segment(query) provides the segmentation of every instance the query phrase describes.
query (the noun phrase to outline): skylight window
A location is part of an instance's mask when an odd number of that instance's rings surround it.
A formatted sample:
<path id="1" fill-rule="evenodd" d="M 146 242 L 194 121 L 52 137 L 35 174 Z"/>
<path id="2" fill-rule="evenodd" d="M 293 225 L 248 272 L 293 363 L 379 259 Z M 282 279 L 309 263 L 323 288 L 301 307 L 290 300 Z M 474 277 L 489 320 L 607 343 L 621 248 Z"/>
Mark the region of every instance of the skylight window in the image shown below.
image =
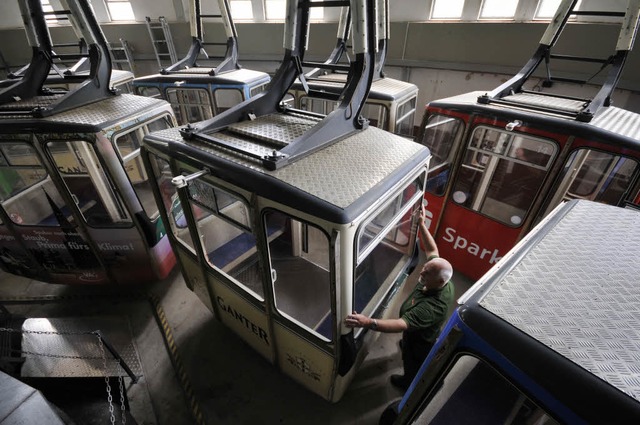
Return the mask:
<path id="1" fill-rule="evenodd" d="M 483 0 L 479 18 L 482 19 L 509 19 L 514 17 L 518 4 L 518 0 Z"/>
<path id="2" fill-rule="evenodd" d="M 107 4 L 109 11 L 110 16 L 112 21 L 135 21 L 135 16 L 131 4 L 128 0 L 108 0 Z"/>
<path id="3" fill-rule="evenodd" d="M 240 1 L 232 0 L 230 3 L 230 10 L 233 20 L 253 20 L 253 13 L 252 2 L 249 0 L 245 1 L 245 0 Z"/>
<path id="4" fill-rule="evenodd" d="M 278 20 L 283 21 L 286 17 L 286 0 L 265 0 L 265 15 L 266 20 Z M 310 8 L 310 20 L 322 20 L 324 16 L 324 8 L 320 7 Z"/>
<path id="5" fill-rule="evenodd" d="M 431 19 L 460 19 L 462 15 L 464 4 L 464 0 L 433 0 L 433 6 L 431 15 Z"/>

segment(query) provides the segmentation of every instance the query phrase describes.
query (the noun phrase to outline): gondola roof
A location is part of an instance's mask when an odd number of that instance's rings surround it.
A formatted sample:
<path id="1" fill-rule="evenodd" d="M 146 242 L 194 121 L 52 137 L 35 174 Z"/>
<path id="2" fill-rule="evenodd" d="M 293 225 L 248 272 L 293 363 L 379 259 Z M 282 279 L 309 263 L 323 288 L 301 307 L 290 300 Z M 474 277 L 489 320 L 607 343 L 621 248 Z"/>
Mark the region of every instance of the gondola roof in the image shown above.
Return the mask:
<path id="1" fill-rule="evenodd" d="M 221 178 L 239 187 L 273 199 L 284 204 L 338 223 L 349 223 L 385 192 L 424 162 L 430 154 L 428 149 L 417 143 L 374 127 L 369 127 L 279 169 L 269 170 L 258 160 L 203 140 L 187 140 L 182 138 L 177 127 L 145 135 L 145 143 L 173 157 L 189 163 L 193 158 L 198 167 L 209 168 L 213 176 Z M 245 150 L 250 149 L 255 153 L 268 155 L 274 150 L 273 139 L 288 141 L 295 138 L 297 134 L 316 124 L 318 120 L 302 116 L 273 114 L 250 121 L 243 121 L 222 132 L 217 132 L 216 137 Z"/>
<path id="2" fill-rule="evenodd" d="M 55 131 L 68 133 L 77 131 L 90 132 L 97 132 L 127 118 L 134 117 L 156 108 L 168 105 L 165 101 L 153 98 L 125 94 L 111 97 L 79 107 L 41 118 L 35 118 L 30 114 L 16 113 L 21 110 L 46 106 L 56 100 L 59 96 L 40 96 L 25 100 L 17 101 L 0 106 L 0 133 L 18 133 L 26 131 L 45 132 Z M 12 111 L 17 111 L 13 115 Z"/>

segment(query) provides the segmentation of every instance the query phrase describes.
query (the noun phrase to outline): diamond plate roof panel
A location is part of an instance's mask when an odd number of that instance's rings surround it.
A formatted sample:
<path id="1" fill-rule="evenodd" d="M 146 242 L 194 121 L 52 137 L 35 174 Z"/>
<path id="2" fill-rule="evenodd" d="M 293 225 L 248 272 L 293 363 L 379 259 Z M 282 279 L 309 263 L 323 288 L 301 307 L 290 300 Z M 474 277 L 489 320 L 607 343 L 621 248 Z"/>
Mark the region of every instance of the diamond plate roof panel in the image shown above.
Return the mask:
<path id="1" fill-rule="evenodd" d="M 307 193 L 341 208 L 346 208 L 378 184 L 407 161 L 426 149 L 420 144 L 374 127 L 370 127 L 325 148 L 277 170 L 271 171 L 264 168 L 261 163 L 245 155 L 238 154 L 202 141 L 182 139 L 177 128 L 168 129 L 152 133 L 155 140 L 172 141 L 192 146 L 209 154 L 246 167 L 258 173 L 268 175 Z M 237 136 L 216 132 L 215 136 L 254 152 L 269 153 L 274 149 Z"/>
<path id="2" fill-rule="evenodd" d="M 318 119 L 314 119 L 288 114 L 270 114 L 253 120 L 237 122 L 228 127 L 228 131 L 244 136 L 253 138 L 282 147 L 287 145 L 295 139 L 301 136 L 321 121 Z"/>
<path id="3" fill-rule="evenodd" d="M 584 201 L 580 201 L 527 254 L 505 277 L 487 292 L 480 302 L 481 306 L 575 363 L 640 401 L 640 287 L 637 283 L 640 270 L 637 254 L 640 250 L 640 212 Z"/>
<path id="4" fill-rule="evenodd" d="M 555 119 L 565 121 L 576 126 L 583 126 L 588 129 L 607 131 L 615 135 L 626 137 L 631 139 L 640 140 L 640 114 L 613 106 L 609 106 L 601 109 L 595 117 L 589 123 L 578 122 L 573 119 L 550 114 L 546 115 L 541 112 L 528 112 L 541 117 L 546 116 Z M 518 111 L 519 108 L 497 104 L 482 105 L 477 103 L 478 96 L 486 94 L 487 92 L 477 91 L 438 100 L 430 103 L 438 107 L 440 103 L 449 104 L 455 104 L 468 108 L 474 106 L 487 110 L 496 111 Z M 547 104 L 542 106 L 550 106 L 552 102 L 558 102 L 558 106 L 564 104 L 567 110 L 576 107 L 577 103 L 571 103 L 577 101 L 548 97 L 542 100 Z M 513 96 L 507 96 L 507 99 L 513 100 Z M 524 95 L 518 95 L 522 101 Z M 573 131 L 568 126 L 567 132 Z"/>
<path id="5" fill-rule="evenodd" d="M 394 98 L 394 99 L 406 94 L 419 91 L 417 86 L 411 83 L 395 79 L 385 77 L 374 81 L 372 83 L 368 97 L 369 99 Z M 346 82 L 346 74 L 340 74 L 330 73 L 332 74 L 322 75 L 314 79 L 308 79 L 309 86 L 319 88 L 325 87 L 342 88 Z M 303 88 L 299 80 L 295 80 L 293 87 L 299 90 Z"/>
<path id="6" fill-rule="evenodd" d="M 103 124 L 117 121 L 140 114 L 142 111 L 169 104 L 165 101 L 148 97 L 123 94 L 46 117 L 37 119 L 42 122 L 61 123 L 94 125 L 99 126 Z M 19 104 L 23 107 L 28 105 L 33 107 L 50 105 L 51 101 L 45 104 L 41 96 L 28 101 L 22 101 L 2 106 L 10 107 Z M 26 120 L 37 120 L 28 115 L 17 115 L 9 118 Z M 9 119 L 1 121 L 4 124 L 10 125 Z"/>
<path id="7" fill-rule="evenodd" d="M 557 97 L 540 95 L 529 93 L 521 93 L 505 96 L 503 99 L 507 101 L 511 101 L 522 104 L 546 107 L 572 112 L 579 112 L 583 107 L 586 101 L 582 101 Z"/>

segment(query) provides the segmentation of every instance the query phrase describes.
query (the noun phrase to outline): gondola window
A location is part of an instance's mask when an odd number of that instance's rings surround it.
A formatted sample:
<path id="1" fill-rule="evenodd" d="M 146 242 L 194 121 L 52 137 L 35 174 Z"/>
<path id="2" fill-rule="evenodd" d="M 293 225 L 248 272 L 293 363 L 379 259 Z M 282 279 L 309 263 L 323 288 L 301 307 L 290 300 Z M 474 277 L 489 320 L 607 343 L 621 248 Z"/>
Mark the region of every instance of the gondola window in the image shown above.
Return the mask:
<path id="1" fill-rule="evenodd" d="M 505 224 L 515 227 L 521 226 L 537 194 L 557 153 L 557 145 L 550 141 L 505 131 L 479 126 L 474 131 L 464 157 L 460 172 L 456 179 L 453 195 L 453 201 Z"/>
<path id="2" fill-rule="evenodd" d="M 333 327 L 331 309 L 330 280 L 330 246 L 328 236 L 318 228 L 310 224 L 305 223 L 279 211 L 269 211 L 265 216 L 265 226 L 267 234 L 274 297 L 277 310 L 291 321 L 325 340 L 333 340 Z"/>
<path id="3" fill-rule="evenodd" d="M 170 128 L 166 118 L 161 118 L 149 123 L 148 126 L 142 126 L 126 133 L 117 135 L 115 139 L 115 144 L 130 182 L 148 218 L 155 219 L 159 216 L 158 208 L 153 197 L 151 186 L 140 155 L 140 147 L 141 141 L 145 134 L 150 132 Z"/>
<path id="4" fill-rule="evenodd" d="M 583 148 L 573 151 L 564 165 L 555 188 L 552 192 L 554 196 L 548 200 L 544 210 L 546 215 L 561 202 L 576 199 L 584 199 L 614 205 L 621 205 L 626 197 L 634 179 L 640 171 L 640 166 L 636 160 L 606 152 Z"/>
<path id="5" fill-rule="evenodd" d="M 131 221 L 121 199 L 116 193 L 91 145 L 87 142 L 73 140 L 75 141 L 51 141 L 47 143 L 46 147 L 54 162 L 77 207 L 89 225 L 95 227 L 101 227 L 117 225 L 130 225 Z"/>
<path id="6" fill-rule="evenodd" d="M 180 88 L 182 89 L 172 88 L 166 91 L 168 101 L 171 103 L 178 122 L 181 123 L 196 122 L 211 118 L 215 115 L 211 105 L 211 101 L 209 97 L 209 93 L 204 89 Z"/>
<path id="7" fill-rule="evenodd" d="M 216 114 L 223 112 L 232 107 L 242 102 L 244 99 L 241 91 L 237 89 L 216 89 L 213 93 L 214 102 Z"/>
<path id="8" fill-rule="evenodd" d="M 159 88 L 155 87 L 147 87 L 141 86 L 136 88 L 135 87 L 136 94 L 141 95 L 147 97 L 158 98 L 162 98 L 161 93 Z"/>
<path id="9" fill-rule="evenodd" d="M 371 314 L 380 302 L 393 281 L 397 278 L 411 253 L 415 240 L 412 225 L 412 216 L 420 207 L 422 201 L 421 190 L 424 184 L 424 174 L 406 188 L 362 226 L 358 238 L 358 259 L 354 287 L 354 309 L 365 314 Z"/>
<path id="10" fill-rule="evenodd" d="M 302 96 L 300 99 L 301 108 L 305 110 L 326 115 L 330 113 L 336 109 L 339 104 L 338 102 L 320 99 L 316 99 L 311 97 L 306 96 Z"/>
<path id="11" fill-rule="evenodd" d="M 248 293 L 262 301 L 264 296 L 255 236 L 251 227 L 249 210 L 245 201 L 238 196 L 202 181 L 194 180 L 189 183 L 190 208 L 197 223 L 198 237 L 203 248 L 208 265 L 226 276 L 229 280 Z"/>
<path id="12" fill-rule="evenodd" d="M 182 205 L 180 201 L 176 187 L 172 183 L 173 174 L 170 168 L 169 162 L 153 154 L 149 154 L 150 163 L 159 189 L 164 207 L 168 214 L 171 231 L 178 241 L 187 247 L 195 256 L 196 250 L 188 228 L 186 219 Z"/>
<path id="13" fill-rule="evenodd" d="M 470 424 L 477 425 L 503 423 L 554 425 L 559 424 L 555 420 L 494 369 L 484 361 L 469 355 L 462 355 L 455 362 L 449 371 L 444 375 L 433 394 L 423 402 L 417 415 L 411 423 L 420 424 Z"/>
<path id="14" fill-rule="evenodd" d="M 461 120 L 440 115 L 431 115 L 428 119 L 421 142 L 430 149 L 432 156 L 426 190 L 434 195 L 441 196 L 443 195 L 450 176 L 451 165 L 455 151 L 455 147 L 459 141 L 463 122 Z"/>
<path id="15" fill-rule="evenodd" d="M 0 151 L 0 200 L 4 209 L 15 224 L 26 225 L 60 226 L 60 222 L 56 218 L 55 209 L 64 204 L 62 197 L 51 180 L 34 149 L 25 143 L 15 142 L 17 143 L 4 143 Z M 71 213 L 67 211 L 64 221 Z"/>
<path id="16" fill-rule="evenodd" d="M 409 137 L 413 136 L 414 130 L 414 120 L 416 105 L 416 99 L 415 97 L 408 100 L 399 106 L 397 110 L 396 125 L 395 131 L 397 134 L 409 136 Z"/>
<path id="17" fill-rule="evenodd" d="M 365 103 L 365 104 L 362 110 L 362 115 L 369 120 L 370 124 L 378 128 L 387 129 L 389 128 L 389 110 L 385 105 L 372 103 Z"/>
<path id="18" fill-rule="evenodd" d="M 638 168 L 638 163 L 632 159 L 593 150 L 582 149 L 573 153 L 568 162 L 568 168 L 564 169 L 579 168 L 576 178 L 571 185 L 567 194 L 568 199 L 581 198 L 617 205 L 630 184 L 632 177 Z"/>

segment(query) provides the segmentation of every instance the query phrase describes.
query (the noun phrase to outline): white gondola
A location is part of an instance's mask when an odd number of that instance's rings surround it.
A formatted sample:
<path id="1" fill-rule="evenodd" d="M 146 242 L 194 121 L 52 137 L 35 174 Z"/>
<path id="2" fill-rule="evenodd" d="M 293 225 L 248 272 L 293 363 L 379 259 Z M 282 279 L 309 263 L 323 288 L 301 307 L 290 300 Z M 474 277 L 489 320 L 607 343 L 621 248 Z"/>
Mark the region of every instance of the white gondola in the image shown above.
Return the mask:
<path id="1" fill-rule="evenodd" d="M 215 316 L 282 371 L 321 397 L 334 402 L 340 399 L 379 333 L 364 329 L 355 331 L 343 325 L 343 318 L 354 310 L 379 318 L 390 316 L 400 287 L 415 266 L 417 255 L 415 212 L 421 204 L 430 152 L 419 144 L 369 125 L 361 115 L 371 78 L 377 40 L 371 28 L 377 11 L 386 11 L 386 2 L 353 0 L 349 3 L 355 19 L 367 25 L 354 31 L 354 55 L 345 93 L 337 109 L 327 116 L 281 107 L 281 102 L 293 80 L 299 76 L 299 65 L 316 66 L 304 60 L 309 7 L 336 6 L 336 2 L 289 1 L 285 39 L 286 56 L 268 91 L 208 121 L 146 135 L 143 154 L 148 171 L 160 179 L 159 169 L 168 177 L 156 187 L 157 200 L 173 174 L 174 202 L 161 210 L 171 225 L 169 234 L 188 286 L 198 295 Z"/>

